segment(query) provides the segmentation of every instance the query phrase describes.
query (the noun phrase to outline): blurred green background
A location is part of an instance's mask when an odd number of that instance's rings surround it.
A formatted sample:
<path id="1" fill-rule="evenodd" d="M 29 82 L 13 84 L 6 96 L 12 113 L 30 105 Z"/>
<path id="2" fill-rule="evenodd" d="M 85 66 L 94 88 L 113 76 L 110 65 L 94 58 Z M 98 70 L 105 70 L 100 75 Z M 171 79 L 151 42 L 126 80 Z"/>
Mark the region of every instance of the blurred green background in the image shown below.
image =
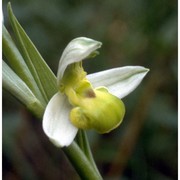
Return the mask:
<path id="1" fill-rule="evenodd" d="M 114 180 L 119 179 L 127 180 L 131 179 L 144 180 L 168 180 L 177 179 L 177 1 L 173 0 L 106 0 L 102 1 L 98 0 L 85 1 L 79 0 L 56 0 L 52 1 L 48 0 L 11 0 L 12 7 L 17 18 L 44 58 L 56 75 L 59 58 L 67 43 L 75 37 L 84 36 L 103 42 L 103 46 L 100 50 L 100 55 L 93 59 L 85 62 L 85 69 L 89 73 L 119 66 L 134 65 L 140 65 L 151 69 L 150 71 L 139 87 L 131 94 L 123 100 L 126 106 L 126 114 L 124 121 L 120 127 L 108 134 L 104 135 L 100 135 L 93 131 L 89 131 L 88 134 L 93 153 L 99 169 L 104 179 Z M 32 115 L 14 98 L 7 92 L 3 90 L 3 180 L 14 180 L 18 179 L 29 180 L 44 179 L 42 180 L 75 179 L 79 178 L 65 156 L 62 150 L 55 147 L 50 143 L 42 131 L 41 122 Z M 4 22 L 9 32 L 12 32 L 7 17 L 6 5 L 8 1 L 3 0 Z"/>

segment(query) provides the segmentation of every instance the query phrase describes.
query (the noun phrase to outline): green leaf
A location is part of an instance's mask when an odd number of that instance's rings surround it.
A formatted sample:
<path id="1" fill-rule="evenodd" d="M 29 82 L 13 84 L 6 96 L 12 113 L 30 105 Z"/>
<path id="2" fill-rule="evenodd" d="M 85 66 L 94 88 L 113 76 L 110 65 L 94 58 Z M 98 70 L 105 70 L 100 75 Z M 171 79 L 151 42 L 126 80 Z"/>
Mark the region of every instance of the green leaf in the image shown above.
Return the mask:
<path id="1" fill-rule="evenodd" d="M 17 74 L 3 61 L 2 63 L 3 69 L 2 67 L 3 72 L 2 77 L 3 87 L 18 99 L 25 105 L 26 105 L 29 110 L 39 117 L 42 117 L 43 113 L 45 108 L 35 96 L 25 83 L 21 80 Z"/>
<path id="2" fill-rule="evenodd" d="M 53 73 L 45 62 L 44 60 L 34 45 L 21 26 L 14 15 L 12 11 L 12 9 L 10 3 L 8 3 L 8 12 L 11 24 L 15 33 L 19 47 L 19 49 L 27 65 L 37 84 L 42 94 L 46 101 L 47 103 L 51 97 L 57 92 L 57 84 L 55 75 Z"/>
<path id="3" fill-rule="evenodd" d="M 11 67 L 14 71 L 26 84 L 38 99 L 45 105 L 45 101 L 41 94 L 41 93 L 35 81 L 24 60 L 16 46 L 10 35 L 4 26 L 3 24 L 2 31 L 2 43 L 3 53 L 4 55 L 8 61 Z"/>

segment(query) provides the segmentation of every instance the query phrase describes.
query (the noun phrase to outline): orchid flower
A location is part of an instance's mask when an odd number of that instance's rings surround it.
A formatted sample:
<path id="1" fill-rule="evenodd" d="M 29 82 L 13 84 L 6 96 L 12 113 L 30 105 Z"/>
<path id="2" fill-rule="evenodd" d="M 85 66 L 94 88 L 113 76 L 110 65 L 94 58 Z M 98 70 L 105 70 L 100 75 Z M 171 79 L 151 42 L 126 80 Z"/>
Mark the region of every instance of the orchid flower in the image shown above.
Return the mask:
<path id="1" fill-rule="evenodd" d="M 123 119 L 125 112 L 125 107 L 121 99 L 133 91 L 140 83 L 149 70 L 140 66 L 132 66 L 120 67 L 107 70 L 87 75 L 82 66 L 82 61 L 90 57 L 94 57 L 97 53 L 97 49 L 101 47 L 102 43 L 85 37 L 80 37 L 73 40 L 68 44 L 63 53 L 59 62 L 57 77 L 58 92 L 52 97 L 47 106 L 43 118 L 43 128 L 45 133 L 54 144 L 59 147 L 69 146 L 74 139 L 79 129 L 93 129 L 100 133 L 107 133 L 119 126 Z"/>

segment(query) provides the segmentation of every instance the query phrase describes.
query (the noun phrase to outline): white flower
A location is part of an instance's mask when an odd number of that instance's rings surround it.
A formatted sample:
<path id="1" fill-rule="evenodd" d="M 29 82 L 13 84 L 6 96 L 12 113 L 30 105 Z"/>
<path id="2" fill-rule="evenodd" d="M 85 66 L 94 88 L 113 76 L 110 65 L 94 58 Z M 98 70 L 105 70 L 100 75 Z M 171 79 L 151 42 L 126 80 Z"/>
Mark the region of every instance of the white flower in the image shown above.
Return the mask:
<path id="1" fill-rule="evenodd" d="M 132 92 L 140 83 L 149 70 L 140 66 L 129 66 L 116 68 L 103 71 L 88 75 L 87 76 L 81 65 L 82 60 L 92 56 L 95 54 L 97 49 L 101 47 L 101 43 L 97 41 L 87 38 L 81 37 L 73 40 L 68 44 L 63 53 L 59 63 L 57 79 L 57 84 L 59 91 L 50 100 L 46 108 L 43 119 L 43 127 L 44 131 L 51 141 L 58 147 L 69 146 L 77 134 L 78 128 L 89 129 L 94 129 L 101 133 L 108 132 L 117 127 L 123 119 L 125 110 L 124 105 L 120 99 Z M 111 125 L 111 120 L 113 124 Z"/>

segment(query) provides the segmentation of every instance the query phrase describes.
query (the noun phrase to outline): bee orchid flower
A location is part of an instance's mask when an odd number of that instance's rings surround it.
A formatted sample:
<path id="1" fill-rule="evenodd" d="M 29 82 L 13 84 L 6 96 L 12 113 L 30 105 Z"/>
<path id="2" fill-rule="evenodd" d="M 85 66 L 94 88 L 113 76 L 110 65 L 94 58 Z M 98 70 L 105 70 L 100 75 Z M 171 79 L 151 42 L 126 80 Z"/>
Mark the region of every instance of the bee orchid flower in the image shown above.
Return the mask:
<path id="1" fill-rule="evenodd" d="M 82 61 L 88 58 L 93 57 L 97 54 L 97 50 L 101 47 L 102 43 L 85 37 L 80 37 L 73 40 L 68 44 L 63 53 L 59 62 L 57 77 L 58 92 L 52 97 L 47 106 L 43 118 L 43 129 L 45 133 L 54 144 L 59 147 L 69 146 L 74 139 L 79 129 L 93 129 L 100 133 L 106 133 L 118 127 L 121 123 L 124 117 L 125 111 L 125 106 L 121 99 L 133 91 L 140 83 L 149 70 L 146 68 L 139 66 L 128 66 L 115 68 L 91 74 L 87 75 L 82 66 Z"/>

